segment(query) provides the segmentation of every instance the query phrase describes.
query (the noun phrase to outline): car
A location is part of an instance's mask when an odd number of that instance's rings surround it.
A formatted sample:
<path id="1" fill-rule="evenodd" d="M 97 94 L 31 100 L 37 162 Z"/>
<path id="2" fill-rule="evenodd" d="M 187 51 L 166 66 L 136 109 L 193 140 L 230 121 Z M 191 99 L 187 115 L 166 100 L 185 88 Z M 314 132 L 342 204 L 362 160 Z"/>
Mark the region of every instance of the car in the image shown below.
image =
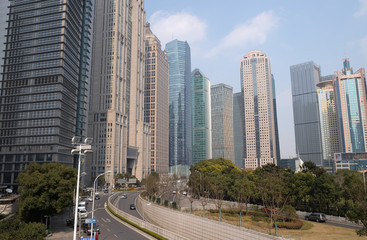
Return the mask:
<path id="1" fill-rule="evenodd" d="M 83 219 L 88 217 L 88 214 L 86 210 L 84 209 L 85 210 L 80 210 L 79 212 L 80 218 L 82 218 Z"/>
<path id="2" fill-rule="evenodd" d="M 136 208 L 135 204 L 130 204 L 130 210 L 136 210 Z"/>
<path id="3" fill-rule="evenodd" d="M 320 222 L 326 222 L 327 218 L 326 220 L 326 215 L 322 213 L 313 213 L 309 214 L 305 216 L 305 220 Z"/>
<path id="4" fill-rule="evenodd" d="M 99 200 L 100 198 L 100 196 L 96 195 L 95 198 L 95 200 Z"/>
<path id="5" fill-rule="evenodd" d="M 173 192 L 172 190 L 172 194 L 176 194 L 178 192 L 174 190 Z"/>
<path id="6" fill-rule="evenodd" d="M 185 196 L 187 196 L 187 192 L 185 191 L 184 190 L 182 194 Z"/>
<path id="7" fill-rule="evenodd" d="M 106 189 L 105 188 L 104 193 L 108 193 L 108 189 Z"/>
<path id="8" fill-rule="evenodd" d="M 126 194 L 122 194 L 124 195 L 121 195 L 121 199 L 127 199 L 127 195 Z"/>
<path id="9" fill-rule="evenodd" d="M 92 197 L 88 197 L 87 200 L 91 202 L 93 201 L 93 198 Z"/>
<path id="10" fill-rule="evenodd" d="M 83 223 L 82 225 L 82 229 L 84 233 L 88 233 L 90 236 L 91 231 L 92 223 Z M 99 235 L 100 233 L 99 226 L 95 223 L 93 223 L 93 233 L 96 233 L 96 231 Z"/>

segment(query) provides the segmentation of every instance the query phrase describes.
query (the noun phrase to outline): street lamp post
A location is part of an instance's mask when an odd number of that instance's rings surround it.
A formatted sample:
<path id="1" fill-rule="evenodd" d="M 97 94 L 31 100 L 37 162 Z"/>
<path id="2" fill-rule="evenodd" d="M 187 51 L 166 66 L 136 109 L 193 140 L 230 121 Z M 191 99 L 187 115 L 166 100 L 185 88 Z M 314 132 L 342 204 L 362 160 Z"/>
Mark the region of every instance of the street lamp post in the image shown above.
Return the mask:
<path id="1" fill-rule="evenodd" d="M 363 176 L 364 187 L 365 195 L 367 193 L 366 189 L 366 185 L 365 174 L 367 170 L 364 170 L 362 174 Z"/>
<path id="2" fill-rule="evenodd" d="M 92 207 L 92 220 L 94 217 L 94 208 L 95 196 L 96 182 L 99 177 L 109 173 L 111 173 L 111 171 L 107 171 L 107 172 L 100 174 L 95 178 L 93 186 Z M 91 227 L 91 239 L 93 236 L 93 228 L 94 224 L 92 222 Z"/>
<path id="3" fill-rule="evenodd" d="M 80 171 L 81 159 L 82 155 L 84 155 L 92 152 L 90 143 L 92 142 L 92 138 L 86 138 L 83 143 L 80 142 L 81 138 L 82 137 L 76 136 L 75 135 L 72 139 L 72 144 L 74 145 L 78 145 L 79 147 L 80 148 L 72 149 L 71 153 L 73 154 L 77 154 L 79 155 L 78 160 L 78 166 L 77 183 L 77 187 L 75 201 L 74 227 L 73 240 L 76 240 L 77 231 L 78 213 L 79 195 L 80 175 Z"/>

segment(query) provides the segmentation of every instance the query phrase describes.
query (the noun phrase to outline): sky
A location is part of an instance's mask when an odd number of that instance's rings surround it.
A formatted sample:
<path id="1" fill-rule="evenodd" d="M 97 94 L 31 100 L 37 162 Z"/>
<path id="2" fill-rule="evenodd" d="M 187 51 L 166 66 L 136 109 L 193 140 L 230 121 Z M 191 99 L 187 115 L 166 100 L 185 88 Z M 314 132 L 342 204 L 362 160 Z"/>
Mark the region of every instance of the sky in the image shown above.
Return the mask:
<path id="1" fill-rule="evenodd" d="M 250 0 L 230 0 L 226 1 L 212 0 L 145 0 L 146 21 L 150 22 L 152 31 L 161 40 L 163 50 L 167 42 L 176 39 L 183 41 L 187 41 L 191 49 L 191 63 L 192 69 L 199 68 L 210 80 L 211 84 L 225 83 L 233 87 L 235 92 L 240 92 L 240 61 L 249 51 L 257 49 L 265 53 L 270 59 L 272 73 L 275 79 L 281 158 L 296 156 L 290 74 L 290 66 L 309 61 L 313 61 L 320 66 L 322 75 L 329 75 L 342 68 L 342 59 L 348 57 L 355 72 L 359 68 L 367 68 L 367 0 L 310 0 L 306 1 L 284 0 L 262 0 L 258 1 Z"/>

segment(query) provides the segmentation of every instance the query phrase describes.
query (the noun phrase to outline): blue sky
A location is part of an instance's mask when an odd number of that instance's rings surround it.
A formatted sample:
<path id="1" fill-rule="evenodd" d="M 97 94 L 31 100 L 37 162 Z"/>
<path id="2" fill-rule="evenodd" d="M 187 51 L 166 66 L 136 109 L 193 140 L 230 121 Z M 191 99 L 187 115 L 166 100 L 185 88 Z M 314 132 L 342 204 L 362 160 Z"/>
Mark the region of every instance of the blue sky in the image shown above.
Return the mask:
<path id="1" fill-rule="evenodd" d="M 281 157 L 295 156 L 295 147 L 291 89 L 289 66 L 311 60 L 321 66 L 322 75 L 329 75 L 342 68 L 342 59 L 346 57 L 350 58 L 351 65 L 355 70 L 367 67 L 367 0 L 318 0 L 301 1 L 289 0 L 264 0 L 260 1 L 236 0 L 223 1 L 213 0 L 145 0 L 146 20 L 150 22 L 154 34 L 161 40 L 163 48 L 167 42 L 176 39 L 187 41 L 191 47 L 192 69 L 199 68 L 210 79 L 211 84 L 224 83 L 234 87 L 234 92 L 240 92 L 240 62 L 243 56 L 251 50 L 257 49 L 262 51 L 270 57 L 272 72 L 275 78 L 277 100 L 278 122 L 280 134 Z"/>

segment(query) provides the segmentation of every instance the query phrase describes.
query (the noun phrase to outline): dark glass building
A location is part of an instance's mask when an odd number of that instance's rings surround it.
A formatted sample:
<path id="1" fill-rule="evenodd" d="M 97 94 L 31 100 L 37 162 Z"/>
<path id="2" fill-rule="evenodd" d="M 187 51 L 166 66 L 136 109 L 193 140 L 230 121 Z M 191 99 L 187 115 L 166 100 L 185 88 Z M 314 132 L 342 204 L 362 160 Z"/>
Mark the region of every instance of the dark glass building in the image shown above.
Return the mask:
<path id="1" fill-rule="evenodd" d="M 93 1 L 85 0 L 55 0 L 41 1 L 17 0 L 10 3 L 3 70 L 1 82 L 0 117 L 0 185 L 16 186 L 15 181 L 19 173 L 31 162 L 43 163 L 56 161 L 70 166 L 74 165 L 72 156 L 69 152 L 72 148 L 71 139 L 74 135 L 85 136 L 89 73 L 90 36 L 92 27 L 93 7 Z"/>
<path id="2" fill-rule="evenodd" d="M 191 150 L 192 142 L 191 137 L 192 133 L 191 120 L 191 62 L 190 47 L 186 41 L 174 40 L 166 44 L 166 49 L 169 66 L 169 159 L 170 173 L 175 173 L 179 175 L 187 175 L 189 167 L 191 164 Z"/>

